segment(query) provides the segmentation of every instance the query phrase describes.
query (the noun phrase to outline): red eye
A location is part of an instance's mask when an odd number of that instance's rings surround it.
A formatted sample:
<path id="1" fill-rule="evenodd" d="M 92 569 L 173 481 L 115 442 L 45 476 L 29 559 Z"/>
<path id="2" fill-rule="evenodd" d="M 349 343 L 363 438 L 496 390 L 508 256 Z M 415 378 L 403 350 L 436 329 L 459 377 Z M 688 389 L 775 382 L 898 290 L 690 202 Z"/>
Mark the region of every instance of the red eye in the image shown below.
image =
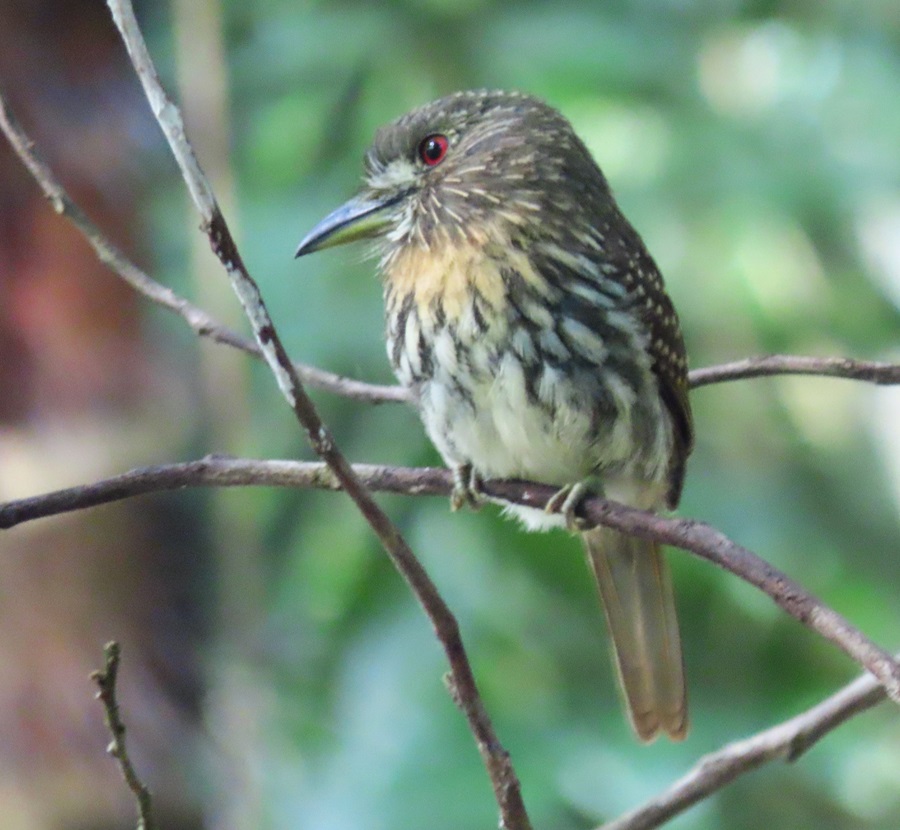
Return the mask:
<path id="1" fill-rule="evenodd" d="M 434 166 L 440 163 L 445 157 L 449 146 L 449 142 L 446 136 L 439 134 L 434 134 L 428 136 L 421 141 L 418 148 L 418 153 L 421 160 L 428 166 Z"/>

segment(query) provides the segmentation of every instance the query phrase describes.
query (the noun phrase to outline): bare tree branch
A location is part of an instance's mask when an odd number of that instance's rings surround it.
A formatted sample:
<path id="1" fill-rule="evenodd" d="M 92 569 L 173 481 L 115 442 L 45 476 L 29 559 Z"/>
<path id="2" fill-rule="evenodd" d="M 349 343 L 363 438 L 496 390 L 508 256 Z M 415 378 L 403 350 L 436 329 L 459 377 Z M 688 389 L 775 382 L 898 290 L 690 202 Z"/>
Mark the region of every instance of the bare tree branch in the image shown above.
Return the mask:
<path id="1" fill-rule="evenodd" d="M 580 508 L 586 521 L 687 550 L 727 570 L 770 596 L 781 608 L 810 629 L 829 640 L 877 678 L 892 699 L 900 703 L 900 665 L 847 620 L 756 554 L 732 541 L 715 528 L 695 520 L 664 517 L 594 496 L 585 500 Z M 7 528 L 29 520 L 148 493 L 190 486 L 284 486 L 338 490 L 337 476 L 322 463 L 250 460 L 211 456 L 194 462 L 139 469 L 102 481 L 0 505 L 0 528 Z M 354 465 L 355 474 L 369 489 L 411 495 L 449 495 L 454 484 L 449 470 L 433 468 L 399 468 L 371 465 Z M 483 483 L 484 495 L 503 504 L 510 502 L 542 509 L 556 490 L 553 486 L 513 480 L 488 480 Z"/>
<path id="2" fill-rule="evenodd" d="M 804 375 L 834 377 L 868 382 L 883 385 L 900 385 L 900 364 L 881 362 L 853 360 L 848 358 L 795 356 L 791 355 L 772 355 L 749 358 L 729 363 L 694 370 L 690 372 L 690 384 L 692 388 L 728 381 L 778 375 Z"/>
<path id="3" fill-rule="evenodd" d="M 137 830 L 156 830 L 157 826 L 152 810 L 152 797 L 149 789 L 141 780 L 133 766 L 127 751 L 125 738 L 126 728 L 121 718 L 116 687 L 121 650 L 118 642 L 111 641 L 104 648 L 105 663 L 104 668 L 93 672 L 90 677 L 98 686 L 97 698 L 101 701 L 104 707 L 106 724 L 112 736 L 108 751 L 117 761 L 124 780 L 136 799 L 138 815 Z"/>
<path id="4" fill-rule="evenodd" d="M 787 613 L 837 646 L 878 679 L 891 699 L 900 704 L 900 664 L 886 651 L 877 646 L 843 617 L 820 601 L 800 585 L 750 550 L 734 542 L 718 530 L 702 522 L 690 519 L 675 519 L 630 509 L 609 501 L 594 499 L 585 504 L 585 514 L 590 522 L 605 525 L 624 532 L 690 551 L 736 575 L 765 592 Z"/>
<path id="5" fill-rule="evenodd" d="M 460 635 L 458 623 L 412 550 L 372 497 L 337 446 L 310 399 L 278 335 L 255 281 L 250 277 L 210 187 L 187 140 L 181 113 L 162 88 L 129 0 L 108 0 L 108 5 L 152 109 L 178 163 L 213 250 L 222 263 L 252 328 L 257 342 L 281 390 L 317 454 L 325 462 L 375 532 L 392 561 L 415 594 L 434 627 L 449 662 L 455 698 L 467 720 L 492 784 L 503 827 L 509 830 L 531 830 L 518 778 L 485 710 Z"/>
<path id="6" fill-rule="evenodd" d="M 150 277 L 113 244 L 70 197 L 44 161 L 0 94 L 0 126 L 12 147 L 38 184 L 56 212 L 71 222 L 82 234 L 94 250 L 99 260 L 135 290 L 154 303 L 180 316 L 197 335 L 237 349 L 257 358 L 262 358 L 262 352 L 256 342 L 219 323 L 202 309 Z M 402 387 L 364 383 L 313 367 L 298 363 L 293 366 L 305 384 L 348 398 L 374 404 L 409 400 L 408 393 Z"/>
<path id="7" fill-rule="evenodd" d="M 29 521 L 62 513 L 76 511 L 141 495 L 193 487 L 268 486 L 341 490 L 336 477 L 324 463 L 291 461 L 242 459 L 220 456 L 208 456 L 196 461 L 140 468 L 110 478 L 41 495 L 0 504 L 0 529 L 8 529 Z M 357 476 L 370 490 L 415 495 L 448 495 L 452 486 L 452 475 L 446 468 L 401 468 L 373 465 L 355 464 L 353 468 Z"/>
<path id="8" fill-rule="evenodd" d="M 197 335 L 240 350 L 256 358 L 263 358 L 262 351 L 254 341 L 219 323 L 202 309 L 151 278 L 114 245 L 72 200 L 43 160 L 0 94 L 0 125 L 14 150 L 37 182 L 57 213 L 69 220 L 85 237 L 101 261 L 135 290 L 154 303 L 180 316 Z M 796 374 L 850 379 L 885 385 L 900 384 L 900 364 L 855 360 L 847 358 L 823 358 L 788 355 L 770 355 L 692 370 L 689 377 L 692 388 L 730 381 L 775 375 Z M 372 384 L 344 377 L 309 365 L 294 362 L 294 367 L 304 384 L 350 399 L 373 404 L 411 401 L 409 391 L 400 386 Z"/>
<path id="9" fill-rule="evenodd" d="M 163 92 L 127 0 L 107 0 L 159 122 L 173 150 L 215 252 L 220 257 L 254 328 L 258 343 L 219 324 L 204 311 L 157 282 L 128 260 L 68 197 L 0 97 L 0 127 L 53 206 L 85 235 L 100 259 L 148 299 L 180 315 L 197 334 L 267 360 L 285 396 L 325 464 L 209 458 L 187 464 L 143 469 L 90 485 L 0 505 L 0 527 L 9 527 L 32 519 L 151 492 L 187 486 L 271 485 L 346 489 L 380 539 L 432 621 L 451 666 L 454 698 L 466 716 L 493 784 L 504 828 L 529 828 L 515 772 L 484 711 L 453 616 L 402 538 L 365 489 L 414 494 L 447 494 L 453 484 L 448 470 L 350 466 L 337 449 L 302 387 L 301 381 L 349 398 L 373 403 L 407 401 L 410 394 L 400 387 L 367 384 L 290 361 L 274 329 L 256 285 L 246 271 L 214 197 L 185 138 L 179 111 Z M 838 723 L 884 698 L 885 693 L 900 703 L 900 670 L 898 663 L 832 610 L 760 558 L 703 523 L 661 517 L 594 498 L 583 506 L 587 520 L 684 548 L 719 565 L 766 592 L 784 610 L 838 646 L 877 677 L 881 687 L 866 677 L 847 688 L 847 703 L 838 694 L 803 715 L 705 758 L 694 771 L 648 806 L 605 826 L 603 830 L 626 830 L 656 826 L 745 771 L 780 756 L 793 759 Z M 694 388 L 724 381 L 787 374 L 839 377 L 881 384 L 900 384 L 900 364 L 845 359 L 774 355 L 694 370 L 689 377 Z M 485 493 L 497 500 L 542 507 L 555 488 L 524 482 L 486 482 Z M 118 650 L 113 661 L 108 650 L 106 673 L 95 673 L 114 736 L 114 722 L 103 692 L 102 678 L 111 679 L 113 707 Z M 140 804 L 141 797 L 113 743 L 111 748 Z M 152 820 L 141 819 L 138 827 L 152 828 Z"/>
<path id="10" fill-rule="evenodd" d="M 746 739 L 734 742 L 702 758 L 688 773 L 646 804 L 604 825 L 597 830 L 653 830 L 742 775 L 774 760 L 795 761 L 828 733 L 855 715 L 872 708 L 885 699 L 885 690 L 869 675 L 863 675 L 817 705 L 790 719 Z"/>

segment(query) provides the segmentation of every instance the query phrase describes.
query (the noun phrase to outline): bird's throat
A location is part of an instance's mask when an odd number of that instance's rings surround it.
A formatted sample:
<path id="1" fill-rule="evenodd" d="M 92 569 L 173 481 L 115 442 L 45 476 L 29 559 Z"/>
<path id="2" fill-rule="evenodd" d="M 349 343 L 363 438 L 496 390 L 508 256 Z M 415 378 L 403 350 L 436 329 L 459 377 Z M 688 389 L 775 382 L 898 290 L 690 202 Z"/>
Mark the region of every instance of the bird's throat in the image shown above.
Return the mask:
<path id="1" fill-rule="evenodd" d="M 438 307 L 448 321 L 458 320 L 468 312 L 476 295 L 485 313 L 502 319 L 511 294 L 522 288 L 538 295 L 546 295 L 549 288 L 545 279 L 534 267 L 526 254 L 511 244 L 508 237 L 497 229 L 481 226 L 477 232 L 478 237 L 441 235 L 440 241 L 431 240 L 427 245 L 412 243 L 397 248 L 386 256 L 382 264 L 388 302 L 409 302 L 410 297 L 420 315 L 432 313 Z"/>

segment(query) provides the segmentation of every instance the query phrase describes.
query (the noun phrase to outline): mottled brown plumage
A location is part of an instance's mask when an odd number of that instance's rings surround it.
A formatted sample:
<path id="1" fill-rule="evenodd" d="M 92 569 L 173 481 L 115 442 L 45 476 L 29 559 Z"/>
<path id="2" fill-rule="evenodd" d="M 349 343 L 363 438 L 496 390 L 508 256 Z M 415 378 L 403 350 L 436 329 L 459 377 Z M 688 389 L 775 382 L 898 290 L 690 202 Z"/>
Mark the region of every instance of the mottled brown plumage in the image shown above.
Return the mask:
<path id="1" fill-rule="evenodd" d="M 602 173 L 563 115 L 538 100 L 518 93 L 478 91 L 454 94 L 415 110 L 380 130 L 366 156 L 366 184 L 360 195 L 326 218 L 301 244 L 299 254 L 362 237 L 375 238 L 384 279 L 389 359 L 400 381 L 413 390 L 427 432 L 465 489 L 482 477 L 523 477 L 566 487 L 584 481 L 613 498 L 648 510 L 677 506 L 693 438 L 685 353 L 678 320 L 657 268 L 636 231 L 621 214 Z M 680 739 L 688 727 L 679 635 L 667 565 L 656 545 L 600 528 L 583 533 L 588 559 L 597 580 L 616 651 L 616 662 L 634 728 L 642 739 L 651 740 L 660 730 Z M 531 528 L 541 529 L 566 523 L 561 516 L 522 508 L 508 508 Z"/>

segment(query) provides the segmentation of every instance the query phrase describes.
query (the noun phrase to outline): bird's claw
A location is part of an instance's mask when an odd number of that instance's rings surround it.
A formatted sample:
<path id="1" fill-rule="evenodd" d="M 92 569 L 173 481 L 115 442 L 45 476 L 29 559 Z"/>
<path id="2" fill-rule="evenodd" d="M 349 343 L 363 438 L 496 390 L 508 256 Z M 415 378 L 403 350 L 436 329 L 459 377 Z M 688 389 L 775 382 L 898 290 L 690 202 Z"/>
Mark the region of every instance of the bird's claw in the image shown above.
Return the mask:
<path id="1" fill-rule="evenodd" d="M 549 514 L 560 514 L 564 516 L 567 528 L 570 532 L 577 533 L 586 530 L 586 520 L 576 514 L 577 509 L 585 499 L 590 496 L 603 494 L 603 487 L 599 479 L 589 477 L 581 481 L 563 486 L 548 500 L 545 506 L 545 512 Z"/>
<path id="2" fill-rule="evenodd" d="M 476 511 L 480 509 L 484 500 L 481 480 L 470 464 L 458 465 L 453 470 L 454 485 L 450 498 L 451 510 L 456 511 L 466 507 Z"/>

